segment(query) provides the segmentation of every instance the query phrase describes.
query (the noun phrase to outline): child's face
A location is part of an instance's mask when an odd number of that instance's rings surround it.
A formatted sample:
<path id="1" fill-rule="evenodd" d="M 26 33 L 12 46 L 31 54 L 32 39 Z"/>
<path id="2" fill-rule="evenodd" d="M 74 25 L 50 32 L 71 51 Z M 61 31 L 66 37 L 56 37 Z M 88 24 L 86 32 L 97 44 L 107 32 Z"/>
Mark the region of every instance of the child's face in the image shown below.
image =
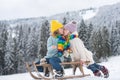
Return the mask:
<path id="1" fill-rule="evenodd" d="M 65 29 L 64 30 L 64 36 L 68 35 L 70 33 L 69 30 Z"/>
<path id="2" fill-rule="evenodd" d="M 63 28 L 60 28 L 59 30 L 58 28 L 59 34 L 63 34 Z"/>

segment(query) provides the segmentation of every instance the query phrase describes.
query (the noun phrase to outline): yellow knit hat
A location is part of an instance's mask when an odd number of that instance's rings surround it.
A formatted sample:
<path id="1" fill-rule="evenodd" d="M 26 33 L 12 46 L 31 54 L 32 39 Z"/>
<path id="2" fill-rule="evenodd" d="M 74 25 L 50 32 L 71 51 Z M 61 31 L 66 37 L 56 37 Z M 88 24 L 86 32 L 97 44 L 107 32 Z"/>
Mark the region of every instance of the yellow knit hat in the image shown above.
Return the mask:
<path id="1" fill-rule="evenodd" d="M 58 29 L 63 27 L 62 23 L 61 23 L 56 20 L 52 20 L 50 24 L 51 26 L 50 30 L 53 34 L 54 32 L 55 31 Z"/>

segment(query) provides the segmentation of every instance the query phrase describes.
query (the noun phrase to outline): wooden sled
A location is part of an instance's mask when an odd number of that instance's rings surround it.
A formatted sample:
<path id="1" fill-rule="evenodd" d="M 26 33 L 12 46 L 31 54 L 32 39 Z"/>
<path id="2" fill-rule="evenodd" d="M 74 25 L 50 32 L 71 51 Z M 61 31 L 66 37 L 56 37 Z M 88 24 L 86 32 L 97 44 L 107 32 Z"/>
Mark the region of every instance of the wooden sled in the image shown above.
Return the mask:
<path id="1" fill-rule="evenodd" d="M 30 67 L 28 63 L 26 63 L 26 66 L 27 70 L 30 74 L 32 78 L 39 80 L 63 80 L 67 79 L 80 78 L 87 76 L 90 76 L 90 74 L 74 75 L 66 76 L 61 77 L 61 78 L 47 77 L 44 76 L 38 72 L 36 66 L 43 66 L 44 70 L 47 66 L 48 68 L 49 66 L 48 70 L 49 68 L 49 70 L 52 74 L 53 75 L 54 74 L 51 67 L 50 69 L 50 66 L 52 65 L 48 64 L 37 64 L 33 63 L 34 68 L 37 74 L 38 75 L 33 74 Z M 72 65 L 79 64 L 79 62 L 64 62 L 60 64 L 63 65 L 68 65 L 68 64 Z"/>
<path id="2" fill-rule="evenodd" d="M 26 63 L 26 67 L 28 72 L 30 73 L 31 77 L 38 80 L 43 80 L 41 79 L 47 80 L 51 80 L 53 78 L 47 78 L 43 76 L 42 75 L 37 73 L 37 77 L 36 75 L 32 73 L 31 69 L 28 63 Z"/>

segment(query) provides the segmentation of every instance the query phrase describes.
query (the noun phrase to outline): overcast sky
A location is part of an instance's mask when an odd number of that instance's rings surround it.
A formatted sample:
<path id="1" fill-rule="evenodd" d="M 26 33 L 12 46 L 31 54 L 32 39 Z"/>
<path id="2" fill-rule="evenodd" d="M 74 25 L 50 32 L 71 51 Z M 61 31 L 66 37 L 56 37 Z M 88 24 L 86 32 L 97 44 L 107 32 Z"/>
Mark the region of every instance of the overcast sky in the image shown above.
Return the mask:
<path id="1" fill-rule="evenodd" d="M 43 16 L 48 16 L 53 15 L 57 13 L 63 13 L 61 12 L 71 11 L 78 10 L 91 7 L 99 7 L 105 5 L 116 4 L 114 3 L 120 2 L 120 0 L 0 0 L 0 20 L 6 20 L 20 18 L 38 17 Z"/>

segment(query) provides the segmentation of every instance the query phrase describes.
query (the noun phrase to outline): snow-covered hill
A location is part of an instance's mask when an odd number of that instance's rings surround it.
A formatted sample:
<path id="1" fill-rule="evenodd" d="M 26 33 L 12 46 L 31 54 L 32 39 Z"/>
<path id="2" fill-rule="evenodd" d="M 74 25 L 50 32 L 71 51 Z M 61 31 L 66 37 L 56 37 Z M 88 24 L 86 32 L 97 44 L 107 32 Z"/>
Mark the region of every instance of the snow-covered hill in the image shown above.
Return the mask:
<path id="1" fill-rule="evenodd" d="M 48 17 L 47 17 L 49 20 L 54 19 L 56 19 L 62 22 L 65 17 L 66 19 L 67 20 L 71 21 L 72 20 L 81 21 L 81 19 L 85 19 L 85 20 L 90 18 L 94 16 L 95 16 L 96 12 L 97 14 L 98 9 L 96 8 L 91 8 L 93 7 L 85 9 L 84 9 L 76 11 L 72 11 L 58 14 Z M 67 22 L 68 22 L 69 21 L 67 21 Z"/>
<path id="2" fill-rule="evenodd" d="M 48 20 L 49 21 L 53 19 L 59 20 L 59 21 L 63 23 L 64 19 L 64 17 L 67 21 L 67 22 L 72 20 L 81 21 L 82 18 L 86 20 L 87 19 L 91 18 L 92 17 L 96 14 L 98 9 L 96 8 L 85 8 L 87 9 L 83 9 L 76 11 L 70 11 L 62 13 L 61 13 L 47 17 L 39 17 L 29 18 L 17 19 L 4 21 L 1 22 L 5 22 L 9 24 L 10 24 L 10 26 L 22 24 L 31 24 L 29 25 L 34 24 L 32 25 L 38 24 L 44 22 L 44 20 Z"/>
<path id="3" fill-rule="evenodd" d="M 104 65 L 109 69 L 110 73 L 110 77 L 106 79 L 104 78 L 95 77 L 90 70 L 89 70 L 84 67 L 85 73 L 90 73 L 91 75 L 92 76 L 82 78 L 80 79 L 68 79 L 71 80 L 120 80 L 120 75 L 119 77 L 120 69 L 120 64 L 119 59 L 120 61 L 120 56 L 115 56 L 117 57 L 112 57 L 107 61 L 109 62 L 104 62 L 100 64 Z M 0 76 L 0 80 L 35 80 L 28 74 L 30 73 L 25 73 L 21 74 L 17 74 L 4 76 Z M 72 69 L 65 69 L 66 76 L 67 75 L 71 75 L 72 73 Z M 77 74 L 79 74 L 79 70 L 77 68 Z"/>
<path id="4" fill-rule="evenodd" d="M 111 5 L 107 5 L 99 8 L 99 10 L 95 16 L 88 20 L 89 24 L 90 22 L 94 25 L 99 26 L 99 25 L 104 26 L 111 26 L 111 27 L 117 22 L 115 21 L 120 21 L 120 3 L 116 3 L 118 4 Z"/>
<path id="5" fill-rule="evenodd" d="M 67 11 L 63 13 L 61 13 L 47 17 L 39 17 L 27 18 L 19 19 L 4 21 L 5 22 L 9 23 L 10 25 L 15 24 L 25 24 L 23 23 L 28 24 L 36 24 L 41 23 L 45 20 L 48 19 L 46 20 L 56 19 L 62 22 L 63 22 L 64 17 L 65 18 L 70 20 L 69 21 L 73 20 L 80 21 L 82 18 L 89 21 L 86 22 L 90 23 L 90 22 L 94 24 L 92 25 L 114 25 L 114 23 L 118 20 L 120 20 L 120 3 L 116 3 L 118 4 L 108 5 L 106 5 L 102 7 L 101 6 L 98 10 L 98 7 L 96 7 L 92 8 L 92 7 L 84 9 L 73 11 L 68 11 L 67 13 Z"/>
<path id="6" fill-rule="evenodd" d="M 4 21 L 10 24 L 11 27 L 11 25 L 24 24 L 33 24 L 33 25 L 42 23 L 44 20 L 48 20 L 48 21 L 52 19 L 56 19 L 60 21 L 61 22 L 65 21 L 64 20 L 64 17 L 67 21 L 65 22 L 68 22 L 72 20 L 81 21 L 81 19 L 87 20 L 88 25 L 90 23 L 92 23 L 94 25 L 99 25 L 104 26 L 102 25 L 107 26 L 105 25 L 110 26 L 111 26 L 115 24 L 117 20 L 118 22 L 120 19 L 120 3 L 116 3 L 118 4 L 108 5 L 104 6 L 99 8 L 100 9 L 96 8 L 91 8 L 93 7 L 88 8 L 75 11 L 70 11 L 62 13 L 61 13 L 47 17 L 43 17 L 31 18 L 18 19 L 6 21 Z"/>

